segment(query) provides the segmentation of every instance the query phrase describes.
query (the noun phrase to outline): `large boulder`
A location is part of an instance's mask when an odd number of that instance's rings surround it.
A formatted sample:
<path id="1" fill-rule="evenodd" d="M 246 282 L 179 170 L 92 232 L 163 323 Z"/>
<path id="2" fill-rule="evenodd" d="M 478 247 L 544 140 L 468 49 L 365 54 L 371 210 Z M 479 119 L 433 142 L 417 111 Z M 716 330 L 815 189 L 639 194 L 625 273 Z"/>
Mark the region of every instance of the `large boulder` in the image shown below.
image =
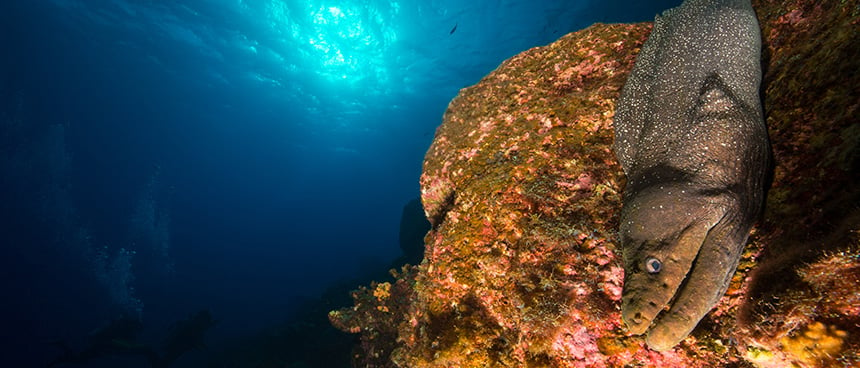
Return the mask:
<path id="1" fill-rule="evenodd" d="M 329 313 L 335 327 L 361 335 L 352 360 L 356 367 L 617 367 L 629 365 L 655 367 L 860 365 L 860 215 L 858 173 L 860 169 L 860 125 L 857 118 L 860 59 L 857 34 L 860 12 L 857 0 L 798 1 L 754 2 L 763 29 L 765 77 L 763 85 L 764 103 L 775 162 L 765 215 L 754 230 L 728 292 L 688 338 L 671 351 L 649 351 L 640 336 L 629 336 L 621 322 L 619 310 L 623 273 L 616 231 L 624 178 L 610 147 L 613 139 L 612 120 L 616 98 L 651 27 L 650 23 L 596 25 L 510 58 L 474 86 L 462 90 L 450 104 L 425 159 L 421 183 L 422 204 L 433 227 L 425 238 L 424 262 L 394 272 L 397 282 L 373 284 L 353 292 L 356 305 Z"/>

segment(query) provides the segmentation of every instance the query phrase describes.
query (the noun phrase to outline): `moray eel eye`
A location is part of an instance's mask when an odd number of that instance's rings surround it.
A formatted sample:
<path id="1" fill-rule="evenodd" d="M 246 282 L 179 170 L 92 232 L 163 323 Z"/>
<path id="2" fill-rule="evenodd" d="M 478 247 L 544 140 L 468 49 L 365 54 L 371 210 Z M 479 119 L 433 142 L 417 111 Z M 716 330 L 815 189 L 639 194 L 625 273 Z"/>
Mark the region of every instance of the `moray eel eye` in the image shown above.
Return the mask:
<path id="1" fill-rule="evenodd" d="M 660 272 L 662 268 L 662 263 L 659 259 L 652 257 L 650 257 L 646 259 L 645 264 L 645 268 L 648 273 L 652 274 L 656 274 Z"/>

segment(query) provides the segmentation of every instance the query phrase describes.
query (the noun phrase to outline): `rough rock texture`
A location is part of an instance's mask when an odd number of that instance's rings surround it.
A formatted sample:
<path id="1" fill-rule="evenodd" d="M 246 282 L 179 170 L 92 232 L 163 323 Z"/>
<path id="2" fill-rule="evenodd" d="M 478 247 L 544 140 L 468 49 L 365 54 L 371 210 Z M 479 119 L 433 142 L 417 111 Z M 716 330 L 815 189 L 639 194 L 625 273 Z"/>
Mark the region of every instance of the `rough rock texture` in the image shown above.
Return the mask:
<path id="1" fill-rule="evenodd" d="M 799 366 L 860 365 L 860 184 L 860 125 L 857 118 L 860 59 L 857 34 L 860 17 L 858 1 L 814 1 L 754 2 L 764 32 L 765 110 L 776 163 L 765 216 L 752 235 L 732 284 L 720 303 L 676 349 L 661 353 L 648 350 L 639 336 L 628 336 L 620 321 L 619 308 L 623 271 L 615 232 L 624 178 L 611 150 L 614 103 L 643 41 L 650 31 L 650 24 L 597 25 L 510 58 L 476 85 L 462 90 L 450 105 L 426 157 L 421 178 L 422 202 L 433 227 L 425 238 L 425 260 L 395 273 L 396 282 L 375 284 L 354 292 L 355 306 L 331 312 L 330 321 L 340 329 L 361 335 L 352 360 L 357 367 L 612 367 Z"/>

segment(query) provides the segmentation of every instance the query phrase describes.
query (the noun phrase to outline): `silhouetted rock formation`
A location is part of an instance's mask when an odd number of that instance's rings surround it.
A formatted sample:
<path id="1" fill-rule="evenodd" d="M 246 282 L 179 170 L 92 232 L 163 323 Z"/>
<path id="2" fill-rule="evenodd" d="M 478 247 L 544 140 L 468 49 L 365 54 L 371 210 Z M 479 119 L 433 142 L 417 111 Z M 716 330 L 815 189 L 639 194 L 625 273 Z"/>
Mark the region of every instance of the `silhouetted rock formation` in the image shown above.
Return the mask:
<path id="1" fill-rule="evenodd" d="M 415 265 L 419 264 L 423 259 L 424 247 L 424 238 L 431 227 L 429 222 L 425 217 L 423 208 L 421 204 L 420 199 L 416 198 L 407 203 L 403 209 L 400 225 L 399 240 L 400 247 L 403 252 L 403 261 L 408 264 Z"/>

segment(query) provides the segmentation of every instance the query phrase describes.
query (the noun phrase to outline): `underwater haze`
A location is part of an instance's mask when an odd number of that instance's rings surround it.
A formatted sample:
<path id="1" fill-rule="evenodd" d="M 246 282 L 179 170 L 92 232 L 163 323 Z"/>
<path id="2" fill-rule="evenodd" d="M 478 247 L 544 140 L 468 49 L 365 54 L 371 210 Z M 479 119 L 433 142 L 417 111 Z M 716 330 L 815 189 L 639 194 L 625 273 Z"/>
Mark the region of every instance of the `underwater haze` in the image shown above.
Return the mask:
<path id="1" fill-rule="evenodd" d="M 128 0 L 11 0 L 0 3 L 0 240 L 2 248 L 2 367 L 36 366 L 149 367 L 147 346 L 161 347 L 163 337 L 198 311 L 208 310 L 218 323 L 205 327 L 205 346 L 197 340 L 170 362 L 172 367 L 204 367 L 208 355 L 291 318 L 302 305 L 317 299 L 331 286 L 384 271 L 402 255 L 399 233 L 404 205 L 419 196 L 418 180 L 424 155 L 447 105 L 459 89 L 473 84 L 511 56 L 597 22 L 651 21 L 658 12 L 681 1 L 593 0 L 447 0 L 362 1 L 224 0 L 162 1 Z M 99 346 L 87 357 L 99 329 L 122 316 L 141 323 L 140 333 L 120 348 Z"/>

